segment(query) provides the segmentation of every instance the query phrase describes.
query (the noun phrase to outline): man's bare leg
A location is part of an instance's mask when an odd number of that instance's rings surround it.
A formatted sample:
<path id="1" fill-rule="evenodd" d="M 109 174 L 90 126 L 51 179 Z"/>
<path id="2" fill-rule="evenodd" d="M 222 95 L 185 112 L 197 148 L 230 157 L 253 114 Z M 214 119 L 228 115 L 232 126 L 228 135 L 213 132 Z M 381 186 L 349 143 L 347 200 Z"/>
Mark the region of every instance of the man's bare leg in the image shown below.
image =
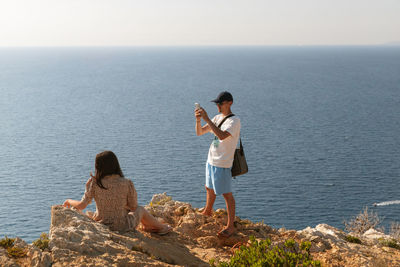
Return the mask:
<path id="1" fill-rule="evenodd" d="M 228 231 L 229 234 L 233 233 L 235 230 L 234 224 L 235 216 L 235 200 L 232 193 L 231 192 L 229 193 L 223 194 L 226 204 L 227 209 L 228 219 L 226 227 L 222 230 L 224 230 Z"/>
<path id="2" fill-rule="evenodd" d="M 207 216 L 211 216 L 212 214 L 212 210 L 214 202 L 215 202 L 216 196 L 213 189 L 212 189 L 205 187 L 206 188 L 207 196 L 206 201 L 206 205 L 202 213 L 203 215 Z"/>

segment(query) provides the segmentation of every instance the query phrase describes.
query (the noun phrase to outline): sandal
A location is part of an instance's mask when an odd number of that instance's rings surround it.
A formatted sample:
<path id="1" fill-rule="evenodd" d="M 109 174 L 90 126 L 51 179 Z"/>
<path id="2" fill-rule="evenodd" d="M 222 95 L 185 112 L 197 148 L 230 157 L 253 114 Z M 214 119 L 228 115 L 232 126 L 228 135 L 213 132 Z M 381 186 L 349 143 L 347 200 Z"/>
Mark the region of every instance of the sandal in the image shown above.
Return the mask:
<path id="1" fill-rule="evenodd" d="M 159 231 L 155 228 L 148 228 L 144 226 L 143 225 L 140 229 L 143 231 L 150 233 L 156 233 Z"/>
<path id="2" fill-rule="evenodd" d="M 158 231 L 156 232 L 155 233 L 159 235 L 165 235 L 172 231 L 174 229 L 169 225 L 167 223 L 167 225 Z"/>
<path id="3" fill-rule="evenodd" d="M 233 235 L 236 231 L 234 230 L 231 232 L 230 232 L 226 229 L 223 230 L 218 233 L 217 234 L 218 237 L 221 238 L 228 238 Z"/>

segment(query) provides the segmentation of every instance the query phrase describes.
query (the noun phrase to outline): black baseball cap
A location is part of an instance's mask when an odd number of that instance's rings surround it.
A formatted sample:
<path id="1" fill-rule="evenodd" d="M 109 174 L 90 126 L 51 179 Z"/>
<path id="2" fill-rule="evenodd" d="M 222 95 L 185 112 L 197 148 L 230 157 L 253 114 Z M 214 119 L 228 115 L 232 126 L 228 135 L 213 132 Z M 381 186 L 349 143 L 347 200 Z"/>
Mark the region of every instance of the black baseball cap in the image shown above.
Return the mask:
<path id="1" fill-rule="evenodd" d="M 229 92 L 225 91 L 222 92 L 218 95 L 216 99 L 212 100 L 211 102 L 217 103 L 221 103 L 225 101 L 233 101 L 233 97 L 232 96 Z"/>

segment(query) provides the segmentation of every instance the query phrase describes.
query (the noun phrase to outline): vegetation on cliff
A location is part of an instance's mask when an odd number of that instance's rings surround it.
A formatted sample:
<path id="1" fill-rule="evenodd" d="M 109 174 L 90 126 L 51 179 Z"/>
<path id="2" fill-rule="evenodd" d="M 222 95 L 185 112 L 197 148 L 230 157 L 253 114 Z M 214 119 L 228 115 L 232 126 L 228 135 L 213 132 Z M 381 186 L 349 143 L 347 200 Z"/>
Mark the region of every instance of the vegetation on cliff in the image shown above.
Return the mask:
<path id="1" fill-rule="evenodd" d="M 250 236 L 250 242 L 247 246 L 243 245 L 234 253 L 229 262 L 220 262 L 216 265 L 214 260 L 210 260 L 210 266 L 215 267 L 253 266 L 251 267 L 261 266 L 270 267 L 268 266 L 280 267 L 289 266 L 287 267 L 302 266 L 321 266 L 320 262 L 312 260 L 312 258 L 310 254 L 311 242 L 307 241 L 302 242 L 300 245 L 293 239 L 288 239 L 281 244 L 275 245 L 273 247 L 271 240 L 267 239 L 262 241 L 257 241 L 254 236 Z"/>
<path id="2" fill-rule="evenodd" d="M 34 241 L 33 244 L 34 245 L 42 250 L 44 250 L 48 248 L 49 246 L 49 241 L 50 241 L 48 236 L 47 233 L 42 233 L 40 236 L 40 238 Z"/>
<path id="3" fill-rule="evenodd" d="M 344 221 L 344 223 L 346 231 L 354 233 L 358 235 L 362 235 L 363 234 L 371 228 L 383 231 L 383 228 L 377 228 L 382 222 L 383 220 L 376 212 L 368 210 L 368 207 L 365 207 L 363 211 L 362 211 L 356 216 L 347 221 Z"/>
<path id="4" fill-rule="evenodd" d="M 8 238 L 6 235 L 4 238 L 0 240 L 0 246 L 4 248 L 7 252 L 10 257 L 17 258 L 21 258 L 26 256 L 27 255 L 27 251 L 25 249 L 15 246 L 14 247 L 15 239 L 16 238 Z"/>
<path id="5" fill-rule="evenodd" d="M 217 210 L 210 216 L 205 216 L 190 204 L 176 201 L 165 194 L 159 194 L 154 196 L 151 202 L 146 208 L 156 217 L 172 226 L 175 230 L 167 236 L 158 236 L 140 229 L 125 233 L 111 231 L 108 227 L 92 220 L 78 211 L 60 206 L 53 206 L 51 224 L 49 235 L 44 234 L 30 245 L 19 238 L 3 238 L 0 242 L 0 266 L 40 266 L 44 267 L 73 266 L 127 266 L 131 265 L 154 266 L 209 266 L 227 267 L 234 266 L 321 266 L 400 266 L 400 225 L 393 222 L 389 236 L 381 231 L 369 227 L 374 226 L 378 229 L 380 220 L 376 220 L 377 214 L 366 209 L 346 224 L 351 227 L 344 231 L 325 224 L 321 224 L 300 230 L 275 229 L 263 223 L 256 223 L 236 217 L 235 222 L 237 232 L 229 238 L 221 239 L 215 235 L 226 223 L 227 215 L 225 210 Z"/>

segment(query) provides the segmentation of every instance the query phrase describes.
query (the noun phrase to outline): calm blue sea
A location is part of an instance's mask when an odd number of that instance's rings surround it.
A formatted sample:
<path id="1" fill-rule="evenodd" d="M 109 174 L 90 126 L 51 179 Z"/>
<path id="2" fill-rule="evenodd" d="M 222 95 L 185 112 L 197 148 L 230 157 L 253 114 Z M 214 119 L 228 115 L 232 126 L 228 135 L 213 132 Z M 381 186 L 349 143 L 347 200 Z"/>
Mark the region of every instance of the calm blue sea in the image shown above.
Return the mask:
<path id="1" fill-rule="evenodd" d="M 386 202 L 400 200 L 400 47 L 162 47 L 110 48 L 0 48 L 0 236 L 19 236 L 30 242 L 49 230 L 51 205 L 62 204 L 66 198 L 80 199 L 90 172 L 94 170 L 94 155 L 104 150 L 112 150 L 117 154 L 126 177 L 131 178 L 136 186 L 140 204 L 146 205 L 154 194 L 166 192 L 176 200 L 189 202 L 196 208 L 205 204 L 204 169 L 211 135 L 196 137 L 194 129 L 193 103 L 199 102 L 212 117 L 218 111 L 211 101 L 222 90 L 229 90 L 234 96 L 233 112 L 242 120 L 242 139 L 249 165 L 249 173 L 236 179 L 233 184 L 238 216 L 278 227 L 298 229 L 324 222 L 343 229 L 343 220 L 358 214 L 366 205 L 383 217 L 385 226 L 400 219 L 400 205 Z M 223 198 L 219 197 L 214 208 L 225 208 Z M 371 205 L 384 202 L 376 207 Z"/>

